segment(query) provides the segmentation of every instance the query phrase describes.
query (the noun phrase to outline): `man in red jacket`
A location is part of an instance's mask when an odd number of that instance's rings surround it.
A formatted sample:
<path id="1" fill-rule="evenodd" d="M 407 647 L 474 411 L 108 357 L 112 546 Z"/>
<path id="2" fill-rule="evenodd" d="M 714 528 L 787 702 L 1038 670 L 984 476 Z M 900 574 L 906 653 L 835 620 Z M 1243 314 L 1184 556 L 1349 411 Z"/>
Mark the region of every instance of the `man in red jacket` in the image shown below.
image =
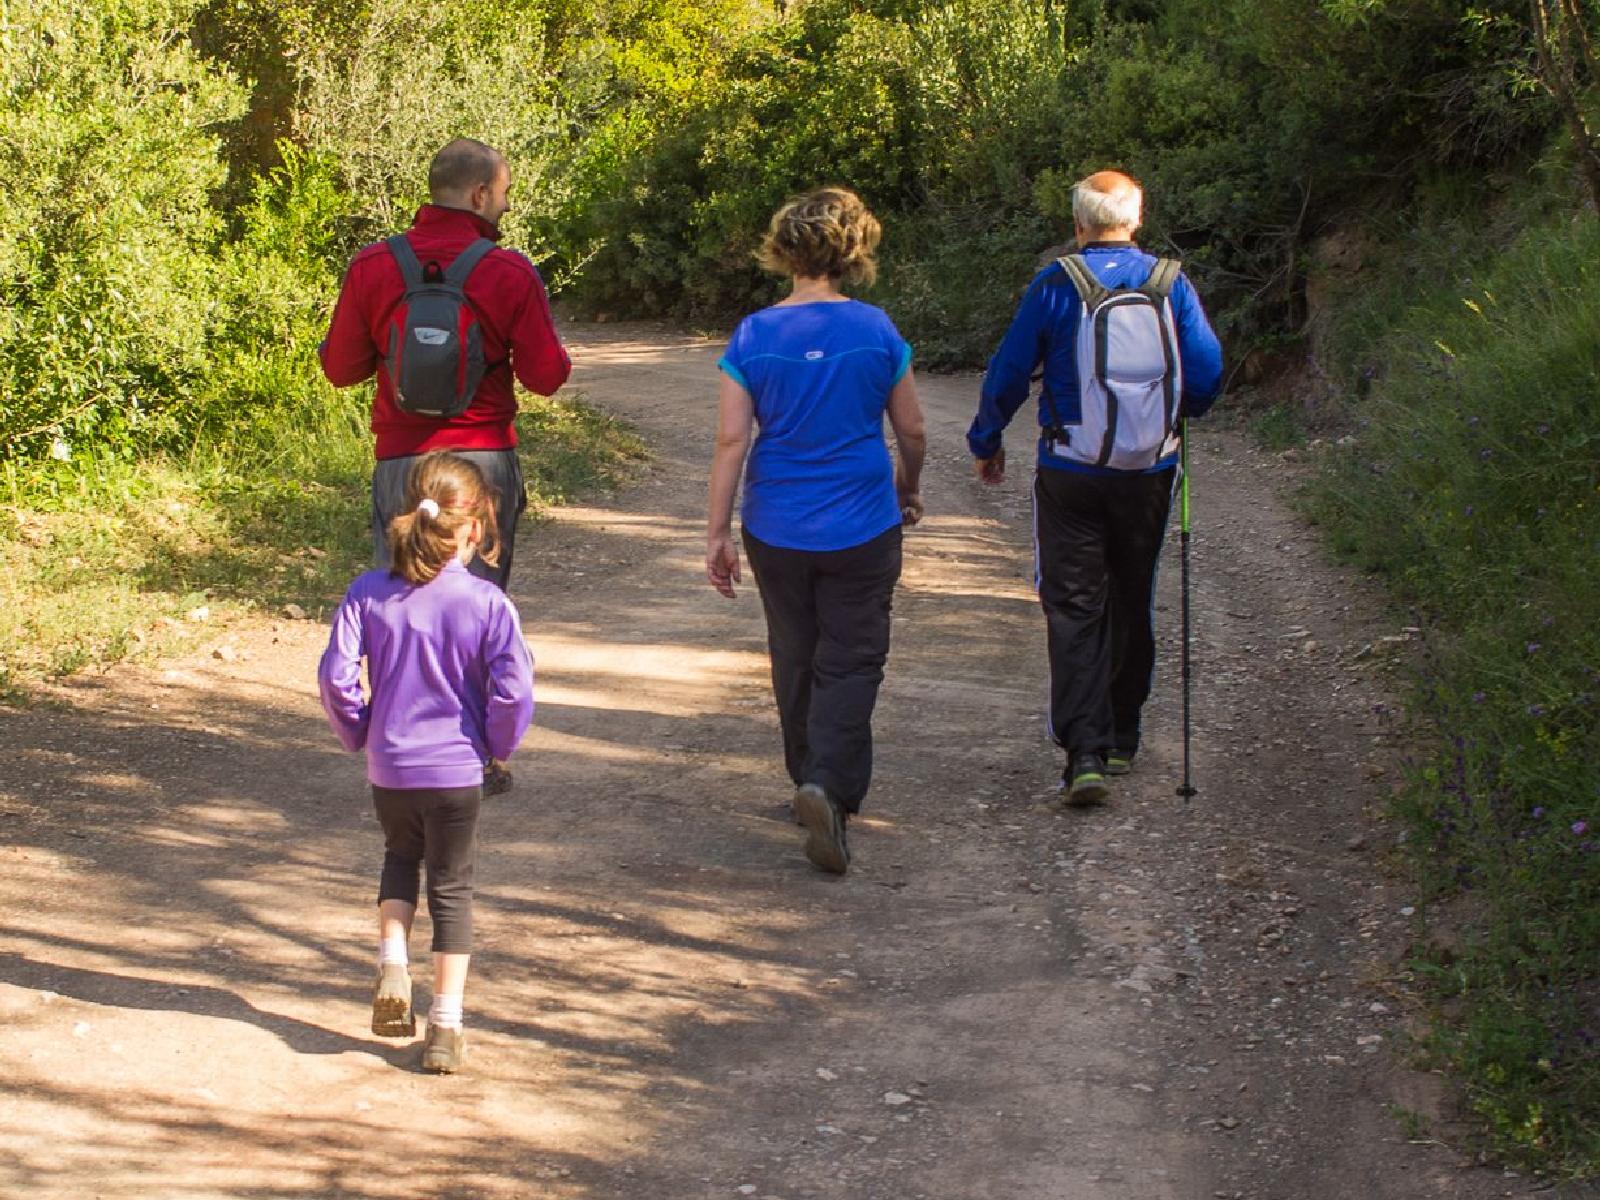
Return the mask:
<path id="1" fill-rule="evenodd" d="M 470 569 L 504 588 L 509 578 L 516 525 L 527 501 L 516 450 L 514 378 L 536 394 L 553 395 L 568 378 L 571 363 L 554 329 L 544 286 L 533 264 L 518 251 L 496 247 L 473 268 L 463 291 L 482 328 L 485 374 L 466 409 L 454 417 L 440 418 L 403 411 L 395 403 L 394 383 L 381 361 L 391 319 L 406 293 L 400 268 L 390 248 L 380 241 L 361 249 L 350 265 L 319 355 L 324 373 L 334 386 L 350 386 L 378 376 L 371 419 L 376 455 L 372 494 L 372 530 L 377 564 L 387 566 L 386 527 L 403 508 L 406 479 L 418 455 L 446 448 L 476 463 L 497 495 L 497 519 L 502 546 L 498 568 L 474 558 Z M 509 209 L 510 172 L 505 158 L 486 144 L 465 138 L 452 141 L 436 154 L 429 169 L 430 204 L 422 206 L 405 236 L 421 263 L 447 269 L 455 257 L 480 238 L 499 240 L 499 221 Z"/>

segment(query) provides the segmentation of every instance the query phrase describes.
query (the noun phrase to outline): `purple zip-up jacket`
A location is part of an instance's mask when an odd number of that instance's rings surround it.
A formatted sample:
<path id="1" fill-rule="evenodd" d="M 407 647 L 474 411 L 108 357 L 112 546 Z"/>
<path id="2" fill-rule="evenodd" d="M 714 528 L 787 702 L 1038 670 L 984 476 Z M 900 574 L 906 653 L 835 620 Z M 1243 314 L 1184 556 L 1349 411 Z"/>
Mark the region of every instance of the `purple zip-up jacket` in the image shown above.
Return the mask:
<path id="1" fill-rule="evenodd" d="M 515 608 L 496 585 L 473 576 L 458 560 L 451 560 L 435 579 L 420 588 L 383 569 L 358 576 L 334 616 L 329 643 L 319 665 L 319 688 L 328 720 L 347 751 L 366 749 L 370 783 L 396 789 L 463 788 L 481 785 L 486 760 L 508 758 L 528 728 L 533 714 L 533 667 Z M 372 700 L 363 699 L 360 675 L 362 657 L 366 658 Z"/>

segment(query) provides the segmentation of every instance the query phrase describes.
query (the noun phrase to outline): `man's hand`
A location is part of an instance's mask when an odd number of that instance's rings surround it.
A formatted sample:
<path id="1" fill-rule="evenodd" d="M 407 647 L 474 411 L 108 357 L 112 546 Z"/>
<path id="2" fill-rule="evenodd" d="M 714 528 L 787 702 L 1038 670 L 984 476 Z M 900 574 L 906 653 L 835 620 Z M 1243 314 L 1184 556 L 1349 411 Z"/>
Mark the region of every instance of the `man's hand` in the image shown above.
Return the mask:
<path id="1" fill-rule="evenodd" d="M 913 526 L 919 523 L 924 515 L 924 505 L 919 492 L 900 492 L 899 499 L 902 521 L 905 526 Z"/>
<path id="2" fill-rule="evenodd" d="M 1006 451 L 1002 448 L 989 458 L 975 460 L 975 468 L 978 478 L 983 484 L 991 486 L 998 485 L 1003 481 L 1005 474 Z"/>
<path id="3" fill-rule="evenodd" d="M 706 568 L 708 581 L 718 593 L 730 599 L 735 597 L 734 583 L 741 582 L 739 555 L 729 534 L 707 536 Z"/>

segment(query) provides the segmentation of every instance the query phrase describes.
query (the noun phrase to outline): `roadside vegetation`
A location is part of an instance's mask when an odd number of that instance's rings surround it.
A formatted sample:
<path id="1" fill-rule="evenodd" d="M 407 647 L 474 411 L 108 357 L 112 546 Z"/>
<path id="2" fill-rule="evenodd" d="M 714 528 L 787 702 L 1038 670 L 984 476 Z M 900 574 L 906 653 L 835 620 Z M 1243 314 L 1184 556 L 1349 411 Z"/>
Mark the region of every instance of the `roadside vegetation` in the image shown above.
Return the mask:
<path id="1" fill-rule="evenodd" d="M 363 560 L 369 447 L 362 390 L 337 394 L 322 384 L 313 356 L 343 264 L 358 245 L 404 226 L 420 200 L 427 158 L 447 137 L 468 132 L 504 149 L 516 174 L 506 239 L 535 258 L 568 317 L 676 316 L 711 328 L 776 294 L 750 256 L 769 212 L 786 194 L 825 181 L 856 187 L 885 220 L 884 272 L 868 297 L 890 309 L 926 368 L 981 366 L 1044 248 L 1067 237 L 1070 182 L 1098 166 L 1123 166 L 1148 185 L 1147 245 L 1186 260 L 1247 383 L 1319 380 L 1314 402 L 1257 414 L 1256 431 L 1273 446 L 1336 427 L 1343 443 L 1307 503 L 1337 549 L 1383 575 L 1427 632 L 1428 657 L 1413 687 L 1414 770 L 1400 810 L 1437 912 L 1467 903 L 1479 919 L 1418 956 L 1439 1001 L 1432 1050 L 1456 1067 L 1495 1150 L 1557 1171 L 1600 1171 L 1600 833 L 1596 515 L 1596 203 L 1600 201 L 1600 4 L 1589 0 L 750 0 L 329 0 L 0 0 L 0 643 L 0 691 L 183 639 L 236 607 L 317 612 Z M 608 480 L 641 450 L 624 430 L 566 397 L 525 407 L 529 481 L 545 499 Z"/>
<path id="2" fill-rule="evenodd" d="M 1524 1161 L 1592 1172 L 1600 1162 L 1600 655 L 1600 242 L 1600 222 L 1562 215 L 1530 225 L 1501 250 L 1483 248 L 1417 287 L 1351 365 L 1372 376 L 1368 397 L 1356 405 L 1357 430 L 1309 495 L 1309 507 L 1336 549 L 1383 576 L 1426 634 L 1425 655 L 1410 692 L 1415 741 L 1399 812 L 1410 829 L 1409 851 L 1448 937 L 1429 934 L 1419 947 L 1417 968 L 1434 986 L 1441 1012 L 1429 1049 L 1458 1070 L 1500 1148 Z"/>

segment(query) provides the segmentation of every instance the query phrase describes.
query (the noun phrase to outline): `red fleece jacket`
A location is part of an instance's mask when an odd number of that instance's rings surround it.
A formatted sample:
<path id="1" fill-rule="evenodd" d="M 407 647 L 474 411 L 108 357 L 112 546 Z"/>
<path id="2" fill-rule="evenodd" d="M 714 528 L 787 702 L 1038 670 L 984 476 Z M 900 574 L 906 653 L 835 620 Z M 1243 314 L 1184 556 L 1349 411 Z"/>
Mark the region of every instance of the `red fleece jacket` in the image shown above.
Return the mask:
<path id="1" fill-rule="evenodd" d="M 443 449 L 503 449 L 516 446 L 514 376 L 530 391 L 550 396 L 569 378 L 570 360 L 554 329 L 543 282 L 531 262 L 517 251 L 496 247 L 473 270 L 464 291 L 483 328 L 487 370 L 468 409 L 452 419 L 440 419 L 402 412 L 395 405 L 392 381 L 380 366 L 387 325 L 404 295 L 402 276 L 391 252 L 380 242 L 361 249 L 350 265 L 319 355 L 324 373 L 334 386 L 351 386 L 378 375 L 371 420 L 379 460 Z M 447 268 L 455 256 L 480 236 L 498 240 L 498 230 L 470 211 L 424 205 L 406 234 L 420 261 Z"/>

